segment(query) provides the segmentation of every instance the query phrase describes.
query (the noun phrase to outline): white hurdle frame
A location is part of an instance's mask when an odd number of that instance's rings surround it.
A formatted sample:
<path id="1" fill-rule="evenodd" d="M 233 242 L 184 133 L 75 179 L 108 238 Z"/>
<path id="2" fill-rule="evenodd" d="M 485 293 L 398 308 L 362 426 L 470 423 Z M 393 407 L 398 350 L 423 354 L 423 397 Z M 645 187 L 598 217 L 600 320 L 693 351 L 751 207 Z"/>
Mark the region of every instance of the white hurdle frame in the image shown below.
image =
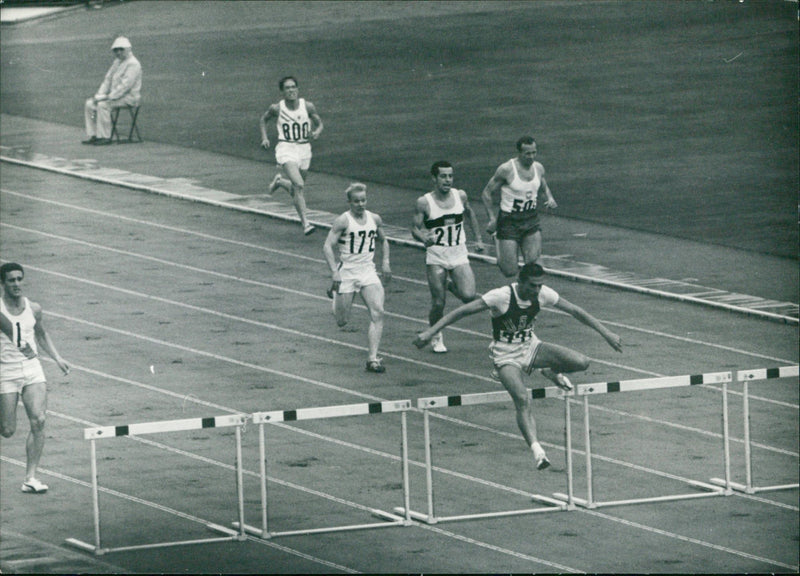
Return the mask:
<path id="1" fill-rule="evenodd" d="M 236 487 L 239 517 L 243 520 L 244 512 L 242 454 L 242 428 L 247 420 L 247 415 L 237 414 L 203 418 L 194 418 L 178 420 L 128 424 L 127 425 L 84 428 L 84 440 L 90 440 L 91 473 L 94 531 L 94 545 L 74 538 L 65 539 L 67 544 L 82 550 L 98 555 L 117 552 L 173 546 L 239 540 L 245 540 L 247 535 L 242 531 L 237 532 L 215 524 L 208 523 L 206 527 L 227 535 L 223 537 L 218 537 L 125 546 L 121 547 L 105 548 L 101 546 L 99 491 L 97 464 L 96 441 L 125 436 L 137 436 L 147 434 L 227 427 L 235 426 L 236 474 Z"/>
<path id="2" fill-rule="evenodd" d="M 407 509 L 410 499 L 408 445 L 407 436 L 407 411 L 412 408 L 411 400 L 398 400 L 356 404 L 273 411 L 252 414 L 252 421 L 259 426 L 260 487 L 261 491 L 261 528 L 245 524 L 242 518 L 239 523 L 234 522 L 234 526 L 247 532 L 265 539 L 287 536 L 335 532 L 411 525 L 410 516 L 399 516 L 379 509 L 369 508 L 370 513 L 382 519 L 381 522 L 366 523 L 284 531 L 270 531 L 268 521 L 267 460 L 266 456 L 265 425 L 278 422 L 291 422 L 303 420 L 324 419 L 349 416 L 382 414 L 399 412 L 401 417 L 401 453 L 403 498 Z"/>
<path id="3" fill-rule="evenodd" d="M 406 508 L 394 508 L 395 513 L 405 514 L 410 518 L 430 524 L 465 520 L 514 516 L 568 510 L 573 502 L 566 503 L 538 494 L 531 494 L 531 499 L 548 506 L 542 507 L 518 509 L 495 512 L 480 512 L 448 516 L 436 516 L 434 506 L 433 473 L 430 425 L 430 410 L 435 409 L 512 401 L 511 397 L 507 391 L 497 391 L 484 393 L 418 398 L 416 407 L 423 412 L 426 476 L 427 514 L 410 510 L 407 502 Z M 529 391 L 533 399 L 565 397 L 564 391 L 557 387 L 536 388 Z M 568 492 L 572 493 L 571 467 L 568 466 Z M 572 441 L 567 428 L 567 444 Z M 567 415 L 569 410 L 568 402 L 565 402 Z"/>
<path id="4" fill-rule="evenodd" d="M 565 393 L 569 396 L 583 396 L 587 495 L 585 499 L 559 493 L 552 495 L 556 498 L 573 502 L 578 506 L 588 509 L 633 504 L 691 499 L 731 495 L 733 493 L 730 472 L 730 441 L 728 421 L 727 392 L 728 383 L 732 381 L 732 371 L 705 374 L 676 376 L 583 384 L 577 385 L 573 391 Z M 722 482 L 722 487 L 694 480 L 686 481 L 689 485 L 704 492 L 687 493 L 612 501 L 597 501 L 594 497 L 591 443 L 591 433 L 589 417 L 589 396 L 592 395 L 690 386 L 714 383 L 721 383 L 723 388 L 722 417 L 725 478 Z M 566 425 L 569 431 L 571 424 L 568 418 Z M 571 457 L 567 464 L 571 467 Z"/>
<path id="5" fill-rule="evenodd" d="M 731 486 L 734 490 L 750 494 L 761 492 L 776 491 L 800 488 L 800 483 L 757 487 L 753 486 L 750 423 L 749 394 L 749 381 L 761 381 L 771 379 L 796 377 L 800 376 L 800 368 L 797 364 L 772 368 L 762 368 L 737 371 L 737 381 L 743 383 L 743 416 L 745 459 L 745 483 L 731 482 Z M 719 484 L 725 481 L 718 478 L 712 478 L 711 483 Z"/>

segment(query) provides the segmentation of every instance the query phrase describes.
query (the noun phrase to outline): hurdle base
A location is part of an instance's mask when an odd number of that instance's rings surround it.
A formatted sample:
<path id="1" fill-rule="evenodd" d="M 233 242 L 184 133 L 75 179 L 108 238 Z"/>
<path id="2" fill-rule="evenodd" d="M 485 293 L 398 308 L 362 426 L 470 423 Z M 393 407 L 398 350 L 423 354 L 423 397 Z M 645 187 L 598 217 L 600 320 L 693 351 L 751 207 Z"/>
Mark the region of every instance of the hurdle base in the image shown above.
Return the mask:
<path id="1" fill-rule="evenodd" d="M 437 518 L 411 510 L 407 510 L 408 517 L 414 520 L 426 523 L 427 524 L 435 524 L 438 522 Z M 406 509 L 402 507 L 395 507 L 393 510 L 396 514 L 404 516 L 406 515 Z"/>
<path id="2" fill-rule="evenodd" d="M 238 522 L 233 522 L 232 526 L 238 530 L 241 526 L 245 533 L 253 535 L 263 539 L 270 539 L 279 537 L 328 533 L 360 530 L 378 528 L 384 528 L 400 526 L 410 526 L 411 522 L 402 517 L 380 510 L 375 509 L 371 511 L 374 516 L 384 520 L 384 522 L 347 525 L 273 532 L 263 530 L 262 528 L 246 524 L 242 525 Z"/>
<path id="3" fill-rule="evenodd" d="M 82 541 L 71 538 L 65 540 L 67 544 L 84 551 L 90 552 L 97 556 L 118 552 L 126 552 L 140 550 L 199 544 L 211 543 L 228 542 L 236 540 L 243 540 L 237 532 L 232 535 L 228 535 L 224 537 L 165 542 L 157 543 L 126 546 L 111 548 L 100 548 Z M 207 527 L 213 530 L 216 525 L 208 524 Z M 226 534 L 232 532 L 222 528 Z"/>
<path id="4" fill-rule="evenodd" d="M 734 491 L 750 494 L 754 494 L 762 492 L 778 491 L 796 489 L 800 488 L 800 484 L 794 484 L 778 485 L 761 487 L 747 486 L 743 484 L 735 482 L 730 482 L 730 488 Z M 711 478 L 710 481 L 714 484 L 721 486 L 726 487 L 727 485 L 724 479 L 716 478 Z"/>
<path id="5" fill-rule="evenodd" d="M 558 500 L 566 503 L 566 509 L 570 511 L 574 510 L 578 507 L 589 509 L 595 508 L 595 503 L 584 499 L 573 496 L 572 499 L 572 504 L 570 504 L 570 500 L 568 494 L 558 493 L 553 493 L 554 498 Z"/>
<path id="6" fill-rule="evenodd" d="M 66 544 L 76 548 L 83 551 L 91 553 L 97 556 L 103 555 L 105 553 L 104 550 L 93 545 L 77 539 L 73 538 L 67 538 L 65 541 Z"/>

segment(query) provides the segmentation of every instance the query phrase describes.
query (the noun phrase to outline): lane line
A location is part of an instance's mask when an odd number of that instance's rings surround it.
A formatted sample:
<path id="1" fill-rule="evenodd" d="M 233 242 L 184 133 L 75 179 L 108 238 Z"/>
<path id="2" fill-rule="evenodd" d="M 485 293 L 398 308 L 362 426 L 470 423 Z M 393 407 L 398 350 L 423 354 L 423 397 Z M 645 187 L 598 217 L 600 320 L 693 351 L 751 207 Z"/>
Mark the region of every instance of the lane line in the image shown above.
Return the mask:
<path id="1" fill-rule="evenodd" d="M 124 216 L 57 201 L 40 198 L 23 193 L 0 188 L 0 192 L 20 197 L 25 199 L 48 204 L 144 226 L 157 228 L 186 235 L 190 235 L 205 239 L 229 244 L 321 264 L 325 263 L 323 259 L 310 257 L 292 252 L 274 249 L 246 242 L 230 239 L 192 230 Z M 769 356 L 723 345 L 708 342 L 617 322 L 602 320 L 606 324 L 633 331 L 694 344 L 701 345 L 781 363 L 791 364 L 797 361 Z M 395 279 L 427 287 L 428 282 L 401 276 L 392 276 Z M 569 315 L 557 310 L 546 310 L 544 311 L 562 315 Z M 448 327 L 456 331 L 474 332 L 456 329 L 459 327 Z M 419 320 L 398 315 L 403 319 Z"/>
<path id="2" fill-rule="evenodd" d="M 70 242 L 131 257 L 155 262 L 165 265 L 235 281 L 320 300 L 329 301 L 326 297 L 249 279 L 234 276 L 162 259 L 125 250 L 117 249 L 78 239 L 48 233 L 5 223 L 0 223 L 0 225 L 28 233 L 40 235 L 64 242 Z M 652 376 L 661 376 L 660 374 L 617 363 L 613 363 L 593 358 L 594 362 Z M 306 335 L 311 337 L 361 350 L 367 350 L 363 347 L 351 345 L 312 335 Z M 409 321 L 428 325 L 426 321 L 396 314 L 388 313 L 386 315 L 399 317 Z M 176 302 L 153 296 L 145 296 L 151 299 L 159 300 L 176 305 L 195 308 L 188 304 Z M 489 338 L 483 333 L 452 327 L 456 331 L 468 333 L 484 338 Z M 385 356 L 416 363 L 418 362 L 407 357 L 384 353 Z M 273 329 L 296 333 L 298 332 L 273 325 L 266 325 Z M 119 291 L 125 291 L 125 289 L 117 288 L 102 284 L 98 284 L 102 287 Z M 471 375 L 476 378 L 492 382 L 491 378 L 483 377 L 473 374 Z M 761 400 L 756 396 L 751 396 L 751 400 Z M 793 361 L 776 359 L 789 364 Z M 240 321 L 250 321 L 240 317 Z M 81 280 L 88 283 L 93 283 L 88 280 Z M 213 313 L 207 309 L 206 313 Z M 54 274 L 59 274 L 55 272 L 48 272 Z M 467 375 L 465 372 L 459 375 Z"/>

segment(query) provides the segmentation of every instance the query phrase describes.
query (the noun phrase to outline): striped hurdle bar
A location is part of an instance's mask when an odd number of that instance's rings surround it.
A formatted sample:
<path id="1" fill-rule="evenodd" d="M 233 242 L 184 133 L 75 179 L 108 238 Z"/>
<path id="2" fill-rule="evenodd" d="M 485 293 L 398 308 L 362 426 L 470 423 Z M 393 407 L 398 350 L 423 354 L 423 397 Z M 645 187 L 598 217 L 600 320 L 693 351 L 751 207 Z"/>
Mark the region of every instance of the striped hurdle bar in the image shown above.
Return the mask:
<path id="1" fill-rule="evenodd" d="M 399 400 L 356 404 L 273 411 L 252 414 L 252 421 L 259 426 L 260 481 L 261 495 L 261 528 L 234 523 L 234 527 L 242 528 L 248 533 L 253 534 L 265 539 L 286 536 L 388 527 L 412 524 L 409 517 L 403 517 L 377 509 L 369 508 L 369 512 L 383 521 L 378 522 L 274 532 L 269 530 L 268 519 L 267 468 L 265 433 L 265 425 L 275 423 L 364 415 L 373 415 L 399 412 L 401 416 L 401 452 L 403 497 L 407 507 L 410 499 L 409 482 L 409 469 L 407 431 L 407 411 L 412 408 L 411 400 Z"/>
<path id="2" fill-rule="evenodd" d="M 577 385 L 573 393 L 577 396 L 583 396 L 587 495 L 587 499 L 582 499 L 560 493 L 553 494 L 557 499 L 570 501 L 584 508 L 595 508 L 653 502 L 671 501 L 728 495 L 732 494 L 730 475 L 730 440 L 728 428 L 727 385 L 732 379 L 732 372 L 721 372 L 693 375 L 688 375 L 584 384 Z M 589 396 L 594 395 L 692 386 L 713 383 L 721 383 L 723 387 L 722 425 L 723 429 L 723 453 L 725 473 L 724 487 L 693 480 L 686 481 L 690 486 L 703 492 L 698 492 L 612 501 L 597 501 L 594 496 L 590 425 L 589 414 Z M 566 425 L 568 431 L 572 427 L 569 418 Z M 568 467 L 573 460 L 568 457 Z"/>
<path id="3" fill-rule="evenodd" d="M 730 483 L 734 490 L 750 494 L 761 492 L 795 489 L 800 487 L 798 483 L 757 487 L 753 486 L 752 473 L 752 464 L 749 397 L 749 382 L 783 378 L 797 378 L 800 373 L 798 365 L 792 365 L 773 368 L 763 368 L 737 371 L 737 381 L 742 382 L 744 435 L 745 457 L 745 484 L 734 482 Z M 711 482 L 719 485 L 723 480 L 712 477 Z"/>
<path id="4" fill-rule="evenodd" d="M 244 531 L 237 532 L 215 524 L 206 524 L 209 529 L 226 534 L 226 536 L 209 538 L 135 545 L 111 548 L 101 547 L 100 524 L 99 491 L 97 467 L 96 441 L 113 438 L 158 433 L 229 427 L 235 427 L 236 473 L 236 486 L 239 518 L 244 519 L 243 475 L 242 462 L 242 428 L 247 420 L 247 415 L 237 414 L 211 417 L 129 424 L 128 425 L 96 427 L 84 429 L 84 440 L 90 440 L 91 470 L 93 512 L 95 542 L 92 544 L 73 538 L 66 539 L 66 543 L 79 549 L 101 555 L 108 553 L 182 545 L 247 539 Z"/>
<path id="5" fill-rule="evenodd" d="M 530 494 L 531 499 L 547 506 L 492 512 L 477 512 L 459 515 L 436 517 L 434 506 L 433 472 L 430 421 L 430 410 L 493 403 L 508 402 L 512 400 L 510 395 L 505 391 L 421 398 L 417 399 L 417 408 L 423 412 L 426 476 L 427 510 L 426 514 L 410 510 L 407 503 L 405 508 L 395 508 L 394 512 L 405 515 L 413 519 L 432 524 L 455 521 L 485 518 L 502 517 L 567 510 L 569 506 L 561 501 L 537 494 Z M 554 398 L 563 398 L 567 393 L 557 387 L 536 388 L 530 391 L 533 399 Z M 570 481 L 568 476 L 568 486 Z"/>

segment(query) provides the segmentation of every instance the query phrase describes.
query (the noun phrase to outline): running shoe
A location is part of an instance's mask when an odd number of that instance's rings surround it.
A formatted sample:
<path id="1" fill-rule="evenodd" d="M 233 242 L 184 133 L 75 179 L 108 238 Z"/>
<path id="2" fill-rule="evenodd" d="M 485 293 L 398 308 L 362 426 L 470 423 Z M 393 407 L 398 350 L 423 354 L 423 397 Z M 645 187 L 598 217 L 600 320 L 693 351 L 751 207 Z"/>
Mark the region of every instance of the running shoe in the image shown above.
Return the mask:
<path id="1" fill-rule="evenodd" d="M 25 493 L 30 493 L 39 494 L 47 492 L 49 487 L 41 482 L 35 478 L 31 478 L 24 481 L 21 487 L 21 491 Z"/>
<path id="2" fill-rule="evenodd" d="M 556 373 L 549 368 L 545 368 L 539 372 L 546 378 L 550 380 L 560 388 L 566 391 L 573 391 L 573 386 L 571 382 L 565 375 L 560 373 Z"/>
<path id="3" fill-rule="evenodd" d="M 544 453 L 542 453 L 539 458 L 536 459 L 536 466 L 537 470 L 543 470 L 549 467 L 550 463 L 548 459 Z"/>
<path id="4" fill-rule="evenodd" d="M 366 371 L 368 372 L 381 374 L 385 372 L 386 370 L 382 364 L 380 359 L 375 360 L 371 360 L 366 363 Z"/>
<path id="5" fill-rule="evenodd" d="M 447 349 L 443 342 L 443 334 L 439 331 L 431 340 L 431 346 L 434 353 L 446 353 Z"/>
<path id="6" fill-rule="evenodd" d="M 279 172 L 273 179 L 270 184 L 268 189 L 268 193 L 267 196 L 270 197 L 272 196 L 277 188 L 279 183 L 281 179 L 281 176 Z"/>
<path id="7" fill-rule="evenodd" d="M 309 224 L 305 227 L 303 232 L 305 236 L 307 236 L 313 233 L 316 229 L 313 225 Z"/>

